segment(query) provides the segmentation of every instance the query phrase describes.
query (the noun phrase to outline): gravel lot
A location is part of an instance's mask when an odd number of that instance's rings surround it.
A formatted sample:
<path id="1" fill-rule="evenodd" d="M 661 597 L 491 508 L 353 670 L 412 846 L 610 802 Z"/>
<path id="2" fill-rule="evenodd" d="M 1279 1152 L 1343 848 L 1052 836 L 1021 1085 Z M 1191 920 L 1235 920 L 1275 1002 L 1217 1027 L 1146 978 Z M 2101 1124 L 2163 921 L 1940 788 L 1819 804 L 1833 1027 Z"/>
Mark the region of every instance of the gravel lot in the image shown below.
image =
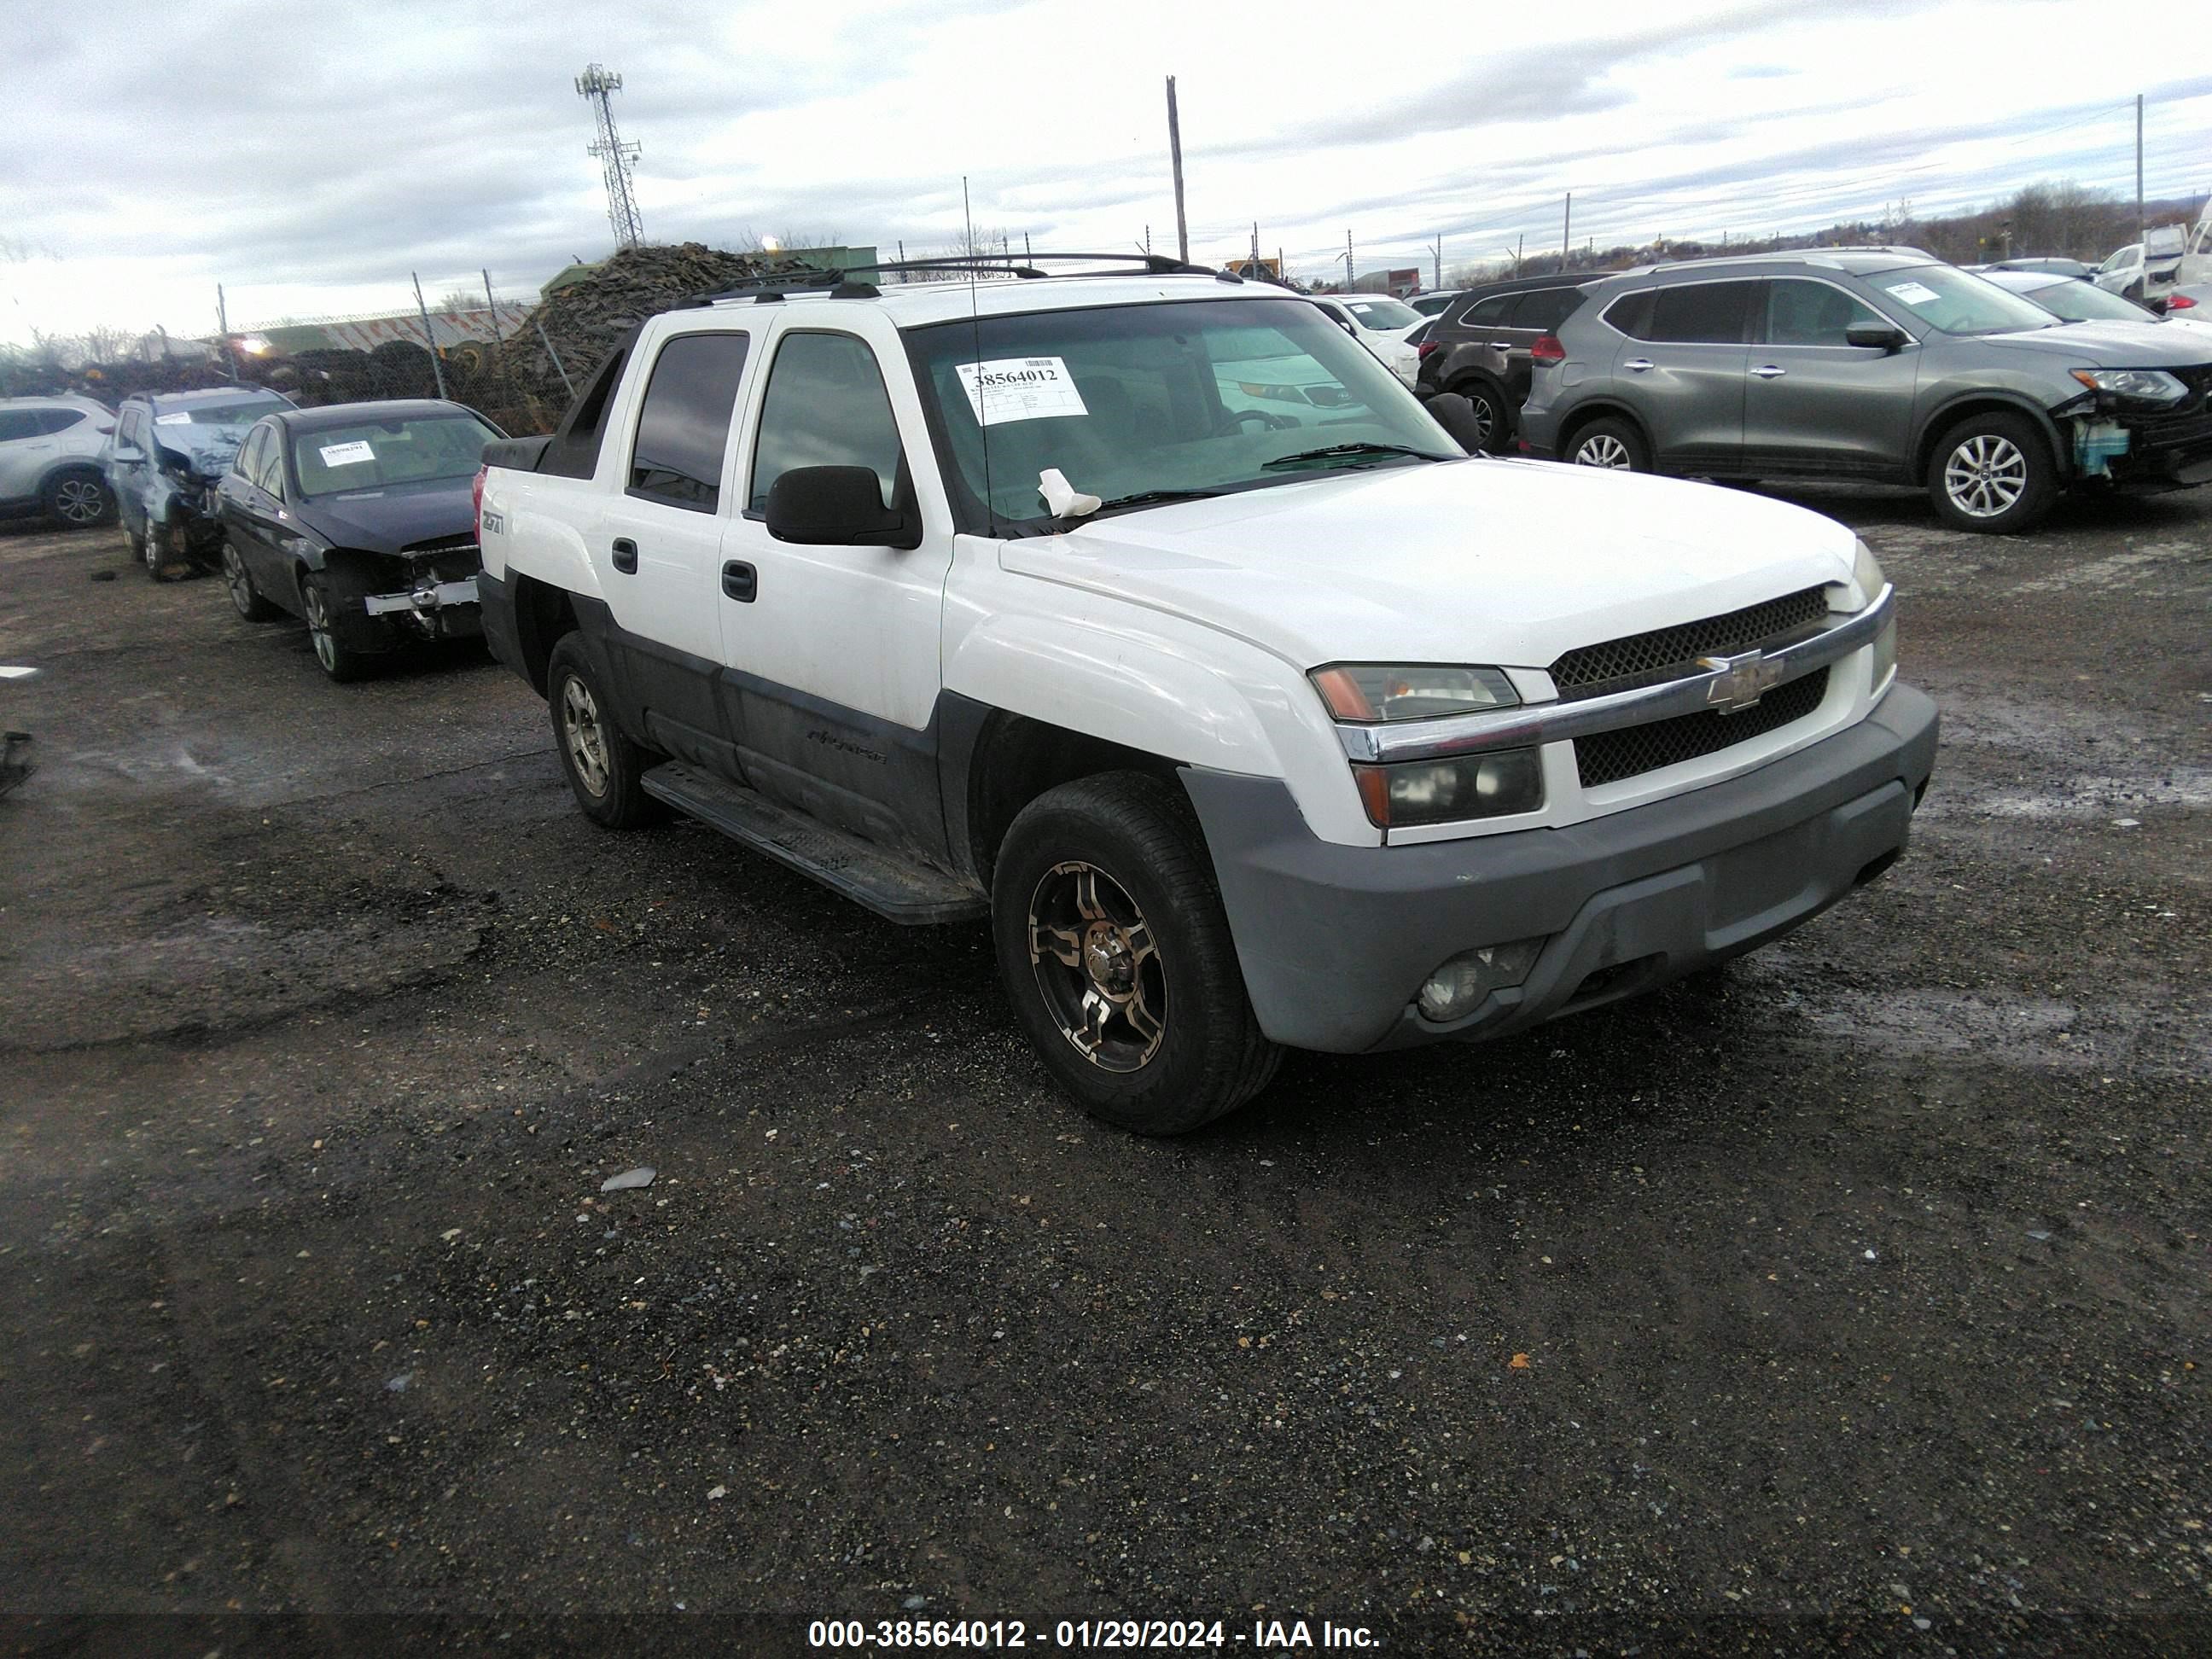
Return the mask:
<path id="1" fill-rule="evenodd" d="M 809 1618 L 1024 1620 L 1034 1647 L 1060 1619 L 1220 1619 L 1225 1650 L 1261 1651 L 1255 1621 L 1359 1626 L 1401 1651 L 2205 1652 L 2212 1644 L 2206 1142 L 2212 494 L 2070 507 L 2027 541 L 1953 535 L 1905 491 L 1800 493 L 1863 531 L 1904 592 L 1904 671 L 1942 704 L 1945 747 L 1907 859 L 1837 913 L 1722 974 L 1492 1046 L 1360 1060 L 1293 1056 L 1259 1103 L 1189 1141 L 1146 1144 L 1091 1125 L 1052 1094 L 1001 1006 L 983 930 L 901 931 L 690 824 L 611 837 L 574 812 L 529 690 L 476 654 L 423 658 L 355 688 L 324 684 L 297 625 L 240 623 L 216 581 L 149 585 L 115 533 L 0 532 L 0 659 L 47 671 L 0 694 L 0 719 L 36 732 L 44 769 L 0 807 L 0 1592 L 8 1652 L 393 1650 L 395 1644 L 801 1651 Z M 239 1613 L 446 1614 L 447 1624 L 246 1625 Z M 603 1178 L 643 1164 L 654 1182 L 601 1196 Z"/>

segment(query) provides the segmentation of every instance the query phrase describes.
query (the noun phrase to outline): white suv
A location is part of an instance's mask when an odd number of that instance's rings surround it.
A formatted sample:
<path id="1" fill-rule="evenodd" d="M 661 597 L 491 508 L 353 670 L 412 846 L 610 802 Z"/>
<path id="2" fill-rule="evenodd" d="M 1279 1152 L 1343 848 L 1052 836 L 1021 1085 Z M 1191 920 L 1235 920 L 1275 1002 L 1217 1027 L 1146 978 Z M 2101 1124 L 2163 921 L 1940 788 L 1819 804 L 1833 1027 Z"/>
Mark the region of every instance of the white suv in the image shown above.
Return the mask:
<path id="1" fill-rule="evenodd" d="M 64 396 L 0 398 L 0 516 L 43 514 L 70 529 L 106 524 L 115 516 L 115 501 L 101 474 L 98 460 L 115 418 L 103 405 L 86 398 Z"/>
<path id="2" fill-rule="evenodd" d="M 1936 743 L 1934 706 L 1895 679 L 1892 590 L 1848 528 L 1767 498 L 1681 482 L 1462 455 L 1407 389 L 1303 297 L 1155 262 L 1139 274 L 875 287 L 838 277 L 748 289 L 647 319 L 605 366 L 552 437 L 490 445 L 480 493 L 483 624 L 495 652 L 548 698 L 560 758 L 586 815 L 622 829 L 672 805 L 902 923 L 989 917 L 1006 990 L 1048 1069 L 1091 1112 L 1147 1133 L 1192 1129 L 1258 1091 L 1284 1045 L 1346 1053 L 1499 1034 L 1642 990 L 1786 933 L 1882 871 L 1902 852 Z"/>

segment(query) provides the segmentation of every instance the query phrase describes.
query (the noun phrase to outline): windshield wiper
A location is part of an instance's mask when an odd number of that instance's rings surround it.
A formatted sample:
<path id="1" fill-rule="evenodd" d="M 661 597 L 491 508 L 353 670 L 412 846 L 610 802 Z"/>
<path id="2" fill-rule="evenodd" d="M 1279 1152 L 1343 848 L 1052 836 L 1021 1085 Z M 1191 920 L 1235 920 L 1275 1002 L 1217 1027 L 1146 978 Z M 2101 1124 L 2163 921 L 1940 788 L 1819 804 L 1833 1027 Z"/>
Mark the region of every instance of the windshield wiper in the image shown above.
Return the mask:
<path id="1" fill-rule="evenodd" d="M 1217 489 L 1171 489 L 1142 491 L 1104 501 L 1095 512 L 1086 516 L 1094 519 L 1117 509 L 1152 506 L 1193 500 L 1214 498 L 1230 492 Z"/>
<path id="2" fill-rule="evenodd" d="M 1378 457 L 1408 456 L 1428 460 L 1439 460 L 1447 459 L 1406 446 L 1362 441 L 1320 447 L 1294 453 L 1279 457 L 1261 464 L 1261 471 L 1271 471 L 1307 462 L 1344 457 L 1370 455 Z"/>

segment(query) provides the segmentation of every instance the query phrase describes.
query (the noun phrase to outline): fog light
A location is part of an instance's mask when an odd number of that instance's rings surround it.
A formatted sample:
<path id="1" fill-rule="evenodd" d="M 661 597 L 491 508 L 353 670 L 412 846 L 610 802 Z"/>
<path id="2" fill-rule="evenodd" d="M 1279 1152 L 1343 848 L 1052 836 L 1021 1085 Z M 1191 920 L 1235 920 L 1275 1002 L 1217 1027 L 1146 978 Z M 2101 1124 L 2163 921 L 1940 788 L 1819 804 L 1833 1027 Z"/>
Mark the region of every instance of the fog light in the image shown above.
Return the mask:
<path id="1" fill-rule="evenodd" d="M 1472 1012 L 1492 992 L 1521 984 L 1534 964 L 1545 940 L 1535 939 L 1494 945 L 1462 953 L 1447 960 L 1426 980 L 1419 994 L 1418 1007 L 1423 1018 L 1435 1023 L 1446 1023 Z"/>
<path id="2" fill-rule="evenodd" d="M 1371 822 L 1385 828 L 1404 828 L 1525 813 L 1540 810 L 1545 802 L 1540 762 L 1536 749 L 1522 749 L 1431 762 L 1353 765 L 1355 781 Z"/>

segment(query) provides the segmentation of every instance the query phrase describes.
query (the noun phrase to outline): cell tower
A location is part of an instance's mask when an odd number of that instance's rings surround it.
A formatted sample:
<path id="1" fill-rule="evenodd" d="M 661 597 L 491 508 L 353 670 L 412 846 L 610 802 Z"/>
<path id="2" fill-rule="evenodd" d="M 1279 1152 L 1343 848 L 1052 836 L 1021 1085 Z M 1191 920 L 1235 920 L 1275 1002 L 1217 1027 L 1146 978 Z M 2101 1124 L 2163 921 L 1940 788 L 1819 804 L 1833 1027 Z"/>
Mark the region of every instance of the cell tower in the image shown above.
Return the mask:
<path id="1" fill-rule="evenodd" d="M 623 88 L 623 77 L 594 63 L 574 82 L 577 93 L 592 103 L 597 121 L 598 140 L 588 147 L 587 154 L 602 160 L 610 221 L 617 249 L 641 243 L 643 228 L 631 181 L 631 165 L 641 153 L 641 145 L 619 139 L 608 94 Z"/>

